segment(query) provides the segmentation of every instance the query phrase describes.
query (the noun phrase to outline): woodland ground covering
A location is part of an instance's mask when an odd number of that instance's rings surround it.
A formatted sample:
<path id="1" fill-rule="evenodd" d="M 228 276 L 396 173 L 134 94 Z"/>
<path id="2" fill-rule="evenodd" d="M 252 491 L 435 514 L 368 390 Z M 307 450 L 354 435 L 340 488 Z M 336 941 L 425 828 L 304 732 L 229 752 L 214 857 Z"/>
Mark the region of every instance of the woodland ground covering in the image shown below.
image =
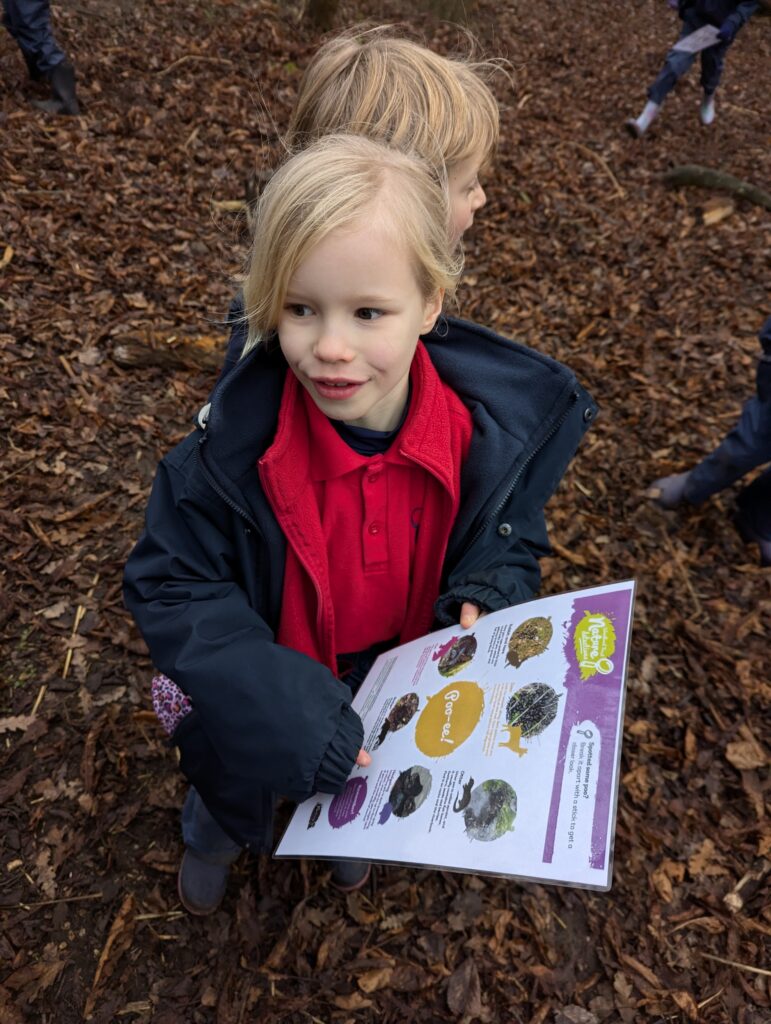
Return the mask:
<path id="1" fill-rule="evenodd" d="M 715 193 L 667 189 L 661 175 L 673 164 L 700 163 L 768 188 L 771 177 L 771 22 L 752 21 L 731 51 L 713 127 L 698 125 L 698 77 L 688 77 L 642 144 L 623 134 L 677 29 L 665 0 L 478 3 L 469 20 L 485 51 L 511 60 L 511 79 L 497 78 L 503 128 L 499 162 L 487 181 L 489 202 L 470 235 L 459 312 L 570 364 L 599 401 L 602 411 L 548 511 L 555 552 L 544 564 L 545 593 L 635 576 L 639 586 L 627 703 L 612 892 L 597 893 L 431 871 L 380 866 L 369 889 L 346 898 L 328 889 L 323 864 L 288 865 L 266 859 L 240 862 L 222 910 L 205 921 L 181 913 L 175 887 L 182 782 L 148 705 L 150 660 L 121 602 L 121 568 L 136 537 L 156 460 L 186 433 L 216 374 L 184 354 L 196 337 L 225 350 L 220 326 L 247 246 L 245 216 L 235 211 L 250 172 L 274 167 L 301 71 L 320 39 L 294 6 L 251 0 L 61 0 L 54 13 L 58 34 L 78 66 L 84 111 L 80 119 L 50 119 L 29 105 L 37 95 L 9 36 L 0 36 L 0 386 L 3 402 L 0 763 L 0 1021 L 72 1024 L 81 1020 L 200 1024 L 471 1020 L 555 1024 L 655 1021 L 755 1024 L 771 1021 L 768 946 L 771 922 L 764 880 L 771 858 L 767 777 L 771 576 L 731 527 L 732 491 L 684 513 L 661 513 L 644 495 L 649 480 L 690 465 L 719 440 L 752 390 L 759 326 L 770 310 L 771 213 L 741 200 L 717 223 L 705 217 Z M 445 53 L 463 43 L 457 30 L 398 2 L 343 2 L 337 24 L 406 19 L 409 30 Z M 139 337 L 155 354 L 144 367 L 119 365 L 116 345 Z"/>

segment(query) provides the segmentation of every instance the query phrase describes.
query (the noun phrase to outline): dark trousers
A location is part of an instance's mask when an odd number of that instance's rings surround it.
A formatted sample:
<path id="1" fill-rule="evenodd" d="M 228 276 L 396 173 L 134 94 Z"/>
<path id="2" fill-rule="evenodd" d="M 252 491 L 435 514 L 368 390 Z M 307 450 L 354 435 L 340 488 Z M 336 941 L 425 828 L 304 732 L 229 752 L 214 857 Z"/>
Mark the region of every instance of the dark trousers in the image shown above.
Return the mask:
<path id="1" fill-rule="evenodd" d="M 50 5 L 48 0 L 3 0 L 4 24 L 19 46 L 31 71 L 45 77 L 59 64 L 65 60 L 65 55 L 56 42 L 53 35 L 50 22 Z"/>
<path id="2" fill-rule="evenodd" d="M 693 504 L 699 504 L 712 495 L 726 488 L 752 470 L 771 461 L 771 397 L 764 401 L 757 395 L 744 404 L 739 421 L 715 450 L 690 471 L 685 492 L 686 499 Z M 771 540 L 771 467 L 743 490 L 738 497 L 739 514 L 744 525 L 760 538 Z"/>
<path id="3" fill-rule="evenodd" d="M 648 99 L 660 105 L 683 75 L 687 72 L 694 62 L 696 55 L 673 49 L 668 53 L 661 71 L 648 92 Z M 705 93 L 712 94 L 718 87 L 723 70 L 725 55 L 730 44 L 722 42 L 701 51 L 701 83 Z M 709 23 L 694 11 L 688 11 L 684 19 L 679 40 Z"/>

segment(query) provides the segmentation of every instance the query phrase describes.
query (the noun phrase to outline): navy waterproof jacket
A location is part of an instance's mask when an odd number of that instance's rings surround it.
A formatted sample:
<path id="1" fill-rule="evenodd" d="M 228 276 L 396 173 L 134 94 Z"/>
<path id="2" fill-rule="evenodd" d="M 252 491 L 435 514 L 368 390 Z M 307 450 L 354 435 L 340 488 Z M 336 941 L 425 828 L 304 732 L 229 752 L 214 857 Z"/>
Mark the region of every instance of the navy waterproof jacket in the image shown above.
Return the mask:
<path id="1" fill-rule="evenodd" d="M 301 800 L 315 792 L 341 792 L 363 741 L 362 723 L 350 706 L 351 690 L 323 665 L 275 642 L 281 607 L 286 542 L 261 487 L 256 462 L 273 441 L 287 366 L 276 342 L 251 351 L 217 382 L 205 422 L 160 462 L 147 510 L 145 530 L 128 560 L 123 595 L 147 643 L 153 662 L 191 697 L 195 710 L 183 719 L 172 738 L 180 750 L 181 767 L 218 823 L 242 846 L 266 849 L 274 793 Z M 450 319 L 423 340 L 440 377 L 458 394 L 472 413 L 473 437 L 462 475 L 461 505 L 449 542 L 436 614 L 440 626 L 458 622 L 461 603 L 468 600 L 493 611 L 533 598 L 540 584 L 539 558 L 549 552 L 543 512 L 597 409 L 570 370 L 545 356 L 464 321 Z"/>
<path id="2" fill-rule="evenodd" d="M 758 0 L 679 0 L 679 12 L 682 17 L 687 11 L 695 11 L 708 23 L 718 27 L 729 21 L 733 24 L 735 31 L 741 28 L 757 10 L 759 5 Z"/>

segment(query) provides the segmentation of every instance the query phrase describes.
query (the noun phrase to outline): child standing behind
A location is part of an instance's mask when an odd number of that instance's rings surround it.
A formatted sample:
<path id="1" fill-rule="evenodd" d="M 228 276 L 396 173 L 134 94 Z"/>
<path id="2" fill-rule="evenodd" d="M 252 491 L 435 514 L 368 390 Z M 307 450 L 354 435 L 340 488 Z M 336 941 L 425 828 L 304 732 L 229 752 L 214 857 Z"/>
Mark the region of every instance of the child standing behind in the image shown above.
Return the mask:
<path id="1" fill-rule="evenodd" d="M 394 33 L 388 27 L 347 32 L 325 43 L 312 58 L 301 80 L 297 99 L 284 142 L 295 153 L 324 135 L 345 131 L 381 140 L 400 150 L 413 152 L 437 166 L 446 167 L 453 239 L 459 241 L 474 222 L 474 215 L 487 201 L 479 176 L 490 167 L 496 154 L 499 132 L 499 107 L 485 80 L 502 67 L 493 60 L 479 61 L 458 57 L 451 60 Z M 239 359 L 246 336 L 241 294 L 234 299 L 228 319 L 233 326 L 223 369 L 226 374 Z"/>
<path id="2" fill-rule="evenodd" d="M 357 686 L 377 652 L 422 635 L 438 623 L 471 626 L 481 612 L 499 609 L 531 596 L 538 583 L 537 558 L 548 550 L 543 511 L 595 410 L 592 401 L 565 367 L 480 328 L 457 323 L 452 343 L 428 334 L 459 277 L 461 262 L 450 238 L 447 192 L 426 164 L 365 138 L 330 136 L 290 160 L 272 179 L 260 200 L 252 259 L 245 288 L 249 333 L 246 353 L 215 389 L 206 423 L 162 460 L 148 505 L 146 527 L 126 567 L 125 596 L 157 666 L 182 690 L 169 721 L 191 789 L 183 827 L 186 849 L 178 882 L 183 903 L 194 913 L 210 913 L 222 899 L 229 865 L 242 847 L 269 848 L 274 793 L 302 801 L 314 792 L 341 792 L 354 763 L 367 764 L 361 720 L 351 706 L 352 691 L 341 675 Z M 361 885 L 369 866 L 340 861 L 332 874 L 340 888 Z"/>
<path id="3" fill-rule="evenodd" d="M 762 350 L 757 372 L 756 394 L 745 403 L 739 421 L 714 451 L 689 471 L 658 479 L 651 486 L 651 495 L 662 508 L 671 509 L 683 504 L 699 505 L 714 494 L 726 488 L 758 466 L 771 462 L 771 315 L 761 329 L 759 336 Z M 758 543 L 762 566 L 771 565 L 771 467 L 741 491 L 737 500 L 736 525 L 744 541 Z"/>
<path id="4" fill-rule="evenodd" d="M 679 0 L 676 6 L 683 23 L 679 41 L 708 25 L 717 28 L 716 42 L 701 51 L 701 79 L 703 98 L 700 110 L 700 120 L 706 127 L 713 122 L 715 115 L 715 93 L 722 75 L 726 52 L 741 28 L 758 8 L 758 0 Z M 634 137 L 641 137 L 657 115 L 663 101 L 694 62 L 696 54 L 679 48 L 675 45 L 668 53 L 663 67 L 648 92 L 648 100 L 641 114 L 635 119 L 628 119 L 625 126 Z"/>

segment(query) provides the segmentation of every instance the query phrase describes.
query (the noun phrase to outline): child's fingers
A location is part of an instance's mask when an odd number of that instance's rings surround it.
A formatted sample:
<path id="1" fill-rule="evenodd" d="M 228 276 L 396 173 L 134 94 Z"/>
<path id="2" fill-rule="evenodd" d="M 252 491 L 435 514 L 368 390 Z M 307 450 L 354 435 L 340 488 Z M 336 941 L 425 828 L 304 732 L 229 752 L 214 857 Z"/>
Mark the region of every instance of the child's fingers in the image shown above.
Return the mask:
<path id="1" fill-rule="evenodd" d="M 362 767 L 366 767 L 370 765 L 372 760 L 370 755 L 362 748 L 360 750 L 355 763 Z"/>
<path id="2" fill-rule="evenodd" d="M 461 628 L 466 629 L 470 628 L 477 620 L 480 616 L 481 612 L 480 608 L 471 602 L 464 602 L 461 609 L 460 622 Z"/>

